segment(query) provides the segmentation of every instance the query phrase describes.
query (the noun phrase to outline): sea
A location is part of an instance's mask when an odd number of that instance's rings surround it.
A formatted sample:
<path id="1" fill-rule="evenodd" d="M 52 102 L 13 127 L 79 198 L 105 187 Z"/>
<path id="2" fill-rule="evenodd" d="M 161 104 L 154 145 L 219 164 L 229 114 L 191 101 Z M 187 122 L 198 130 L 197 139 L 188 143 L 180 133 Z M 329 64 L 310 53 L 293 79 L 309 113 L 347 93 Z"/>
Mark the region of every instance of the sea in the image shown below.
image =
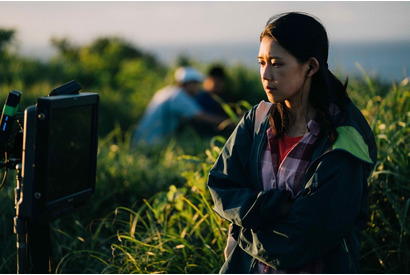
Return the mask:
<path id="1" fill-rule="evenodd" d="M 392 83 L 392 82 L 399 83 L 409 77 L 410 69 L 410 40 L 407 42 L 378 42 L 336 43 L 330 45 L 328 61 L 329 69 L 339 75 L 347 75 L 350 77 L 364 77 L 364 73 L 372 78 L 376 77 L 382 81 Z M 252 44 L 238 43 L 230 45 L 213 44 L 192 46 L 170 45 L 163 45 L 160 47 L 151 47 L 149 50 L 163 62 L 169 64 L 174 64 L 179 56 L 183 56 L 190 57 L 200 62 L 211 63 L 219 63 L 229 65 L 242 64 L 259 72 L 259 66 L 257 56 L 259 49 L 259 43 Z"/>
<path id="2" fill-rule="evenodd" d="M 391 84 L 392 82 L 399 83 L 409 77 L 410 71 L 410 40 L 399 42 L 353 42 L 349 43 L 343 42 L 330 44 L 328 61 L 329 69 L 344 80 L 347 75 L 351 78 L 356 77 L 364 77 L 363 71 L 370 77 L 376 77 L 382 81 Z M 186 45 L 173 45 L 165 44 L 146 47 L 139 45 L 135 46 L 146 52 L 151 54 L 164 64 L 172 66 L 175 65 L 179 57 L 183 56 L 205 64 L 218 63 L 229 66 L 240 64 L 245 66 L 252 70 L 259 71 L 259 67 L 257 56 L 259 49 L 259 42 L 252 43 L 216 44 Z M 22 48 L 22 54 L 27 55 L 46 60 L 57 53 L 50 47 L 44 48 Z"/>

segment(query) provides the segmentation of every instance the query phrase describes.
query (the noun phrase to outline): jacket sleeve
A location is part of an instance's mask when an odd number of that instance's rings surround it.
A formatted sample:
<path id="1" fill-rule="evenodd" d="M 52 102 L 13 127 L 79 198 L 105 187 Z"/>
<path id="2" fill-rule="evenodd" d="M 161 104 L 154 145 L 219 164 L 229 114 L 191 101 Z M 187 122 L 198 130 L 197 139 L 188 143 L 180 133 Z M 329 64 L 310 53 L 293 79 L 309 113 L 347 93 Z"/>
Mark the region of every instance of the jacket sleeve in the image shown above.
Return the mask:
<path id="1" fill-rule="evenodd" d="M 247 253 L 276 269 L 288 269 L 302 267 L 312 263 L 325 253 L 340 244 L 342 240 L 352 228 L 356 219 L 359 215 L 362 205 L 363 186 L 366 182 L 367 178 L 363 162 L 344 152 L 339 151 L 331 153 L 321 161 L 307 184 L 311 186 L 317 186 L 316 190 L 306 195 L 295 199 L 290 210 L 286 216 L 259 230 L 242 229 L 239 238 L 239 245 Z"/>
<path id="2" fill-rule="evenodd" d="M 280 213 L 278 210 L 290 200 L 290 193 L 284 190 L 282 191 L 277 190 L 261 191 L 251 174 L 251 167 L 257 167 L 256 163 L 251 163 L 252 159 L 250 155 L 252 150 L 254 109 L 244 116 L 226 143 L 213 168 L 211 169 L 208 180 L 208 186 L 214 202 L 214 211 L 223 218 L 241 227 L 249 229 L 258 229 L 266 223 L 278 218 Z"/>

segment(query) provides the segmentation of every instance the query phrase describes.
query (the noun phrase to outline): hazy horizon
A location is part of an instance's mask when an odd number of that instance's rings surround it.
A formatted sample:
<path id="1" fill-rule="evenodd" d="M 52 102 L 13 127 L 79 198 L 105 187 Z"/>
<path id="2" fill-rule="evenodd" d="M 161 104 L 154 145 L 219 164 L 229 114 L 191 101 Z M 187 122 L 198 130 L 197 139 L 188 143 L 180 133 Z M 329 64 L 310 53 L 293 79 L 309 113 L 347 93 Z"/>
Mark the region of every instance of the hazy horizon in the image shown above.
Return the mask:
<path id="1" fill-rule="evenodd" d="M 84 44 L 102 36 L 118 36 L 145 47 L 157 44 L 182 45 L 194 45 L 212 43 L 250 43 L 256 39 L 270 16 L 283 12 L 294 11 L 307 12 L 319 18 L 327 29 L 330 41 L 339 42 L 410 40 L 409 22 L 410 2 L 362 2 L 348 1 L 344 2 L 308 1 L 270 1 L 256 2 L 236 1 L 220 2 L 216 1 L 204 2 L 200 1 L 186 2 L 128 1 L 124 2 L 98 1 L 47 1 L 43 2 L 29 1 L 6 2 L 0 1 L 0 27 L 18 29 L 18 38 L 21 43 L 37 47 L 48 45 L 51 37 L 66 37 L 78 44 Z"/>
<path id="2" fill-rule="evenodd" d="M 136 46 L 157 56 L 160 61 L 170 63 L 179 54 L 187 54 L 193 58 L 202 60 L 207 57 L 211 62 L 217 59 L 233 62 L 238 58 L 246 64 L 254 64 L 257 68 L 257 62 L 253 63 L 253 55 L 258 49 L 258 36 L 269 17 L 282 12 L 293 11 L 307 12 L 319 18 L 327 29 L 330 42 L 330 59 L 335 58 L 331 51 L 340 52 L 344 46 L 362 44 L 364 48 L 375 45 L 391 44 L 396 41 L 405 42 L 410 46 L 410 2 L 362 2 L 348 1 L 344 2 L 304 1 L 224 2 L 213 1 L 209 2 L 158 2 L 154 1 L 144 2 L 138 1 L 116 2 L 105 1 L 101 2 L 72 1 L 66 2 L 53 1 L 39 2 L 0 2 L 0 28 L 16 29 L 16 40 L 20 53 L 42 59 L 46 59 L 54 53 L 50 41 L 51 37 L 66 38 L 77 46 L 85 45 L 100 37 L 119 37 Z M 381 56 L 375 55 L 370 57 L 396 63 L 397 57 L 388 57 L 395 55 L 388 46 L 386 52 L 380 51 Z M 399 62 L 407 66 L 410 62 L 408 53 Z M 346 56 L 350 59 L 349 53 L 341 53 Z"/>

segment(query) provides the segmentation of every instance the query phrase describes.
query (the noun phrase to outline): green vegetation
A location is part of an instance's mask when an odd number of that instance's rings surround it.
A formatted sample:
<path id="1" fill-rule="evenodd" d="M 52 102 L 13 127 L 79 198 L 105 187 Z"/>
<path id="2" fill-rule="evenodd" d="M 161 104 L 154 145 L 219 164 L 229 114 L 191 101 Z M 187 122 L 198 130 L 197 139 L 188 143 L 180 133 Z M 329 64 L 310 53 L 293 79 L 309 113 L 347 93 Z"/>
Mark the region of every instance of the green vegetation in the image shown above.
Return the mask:
<path id="1" fill-rule="evenodd" d="M 130 133 L 153 93 L 161 87 L 172 82 L 173 69 L 157 62 L 153 56 L 143 52 L 119 38 L 102 38 L 84 46 L 74 46 L 66 39 L 53 39 L 52 43 L 58 50 L 57 56 L 45 63 L 16 55 L 13 51 L 13 30 L 0 30 L 0 98 L 4 98 L 13 89 L 23 91 L 21 109 L 35 103 L 37 97 L 45 96 L 55 87 L 76 78 L 87 92 L 98 92 L 101 98 L 100 129 L 97 176 L 97 188 L 89 207 L 59 219 L 51 223 L 54 260 L 54 270 L 58 273 L 216 273 L 223 262 L 223 252 L 227 231 L 227 223 L 219 218 L 212 210 L 212 202 L 206 186 L 207 175 L 226 140 L 220 136 L 210 139 L 199 137 L 194 131 L 188 130 L 162 147 L 130 149 L 129 145 Z M 375 79 L 370 79 L 364 74 L 363 78 L 350 79 L 349 90 L 351 97 L 365 115 L 375 134 L 378 147 L 378 162 L 369 180 L 370 216 L 367 229 L 363 233 L 361 264 L 363 273 L 410 273 L 410 223 L 409 219 L 410 203 L 409 139 L 410 129 L 410 85 L 407 79 L 399 84 L 388 85 Z M 11 171 L 0 194 L 0 273 L 16 273 L 16 241 L 13 231 L 15 176 Z M 227 68 L 230 89 L 225 100 L 230 103 L 225 106 L 232 117 L 264 98 L 257 73 L 240 66 Z M 204 72 L 208 65 L 201 65 Z"/>
<path id="2" fill-rule="evenodd" d="M 409 149 L 410 139 L 410 86 L 406 80 L 399 86 L 394 85 L 384 97 L 379 96 L 376 90 L 368 89 L 373 95 L 366 104 L 364 112 L 368 117 L 375 135 L 378 148 L 378 161 L 375 170 L 369 180 L 370 194 L 370 215 L 369 226 L 364 235 L 362 262 L 367 271 L 374 273 L 382 271 L 389 273 L 410 273 L 410 219 L 409 215 L 410 201 L 410 166 L 409 159 L 410 153 Z"/>

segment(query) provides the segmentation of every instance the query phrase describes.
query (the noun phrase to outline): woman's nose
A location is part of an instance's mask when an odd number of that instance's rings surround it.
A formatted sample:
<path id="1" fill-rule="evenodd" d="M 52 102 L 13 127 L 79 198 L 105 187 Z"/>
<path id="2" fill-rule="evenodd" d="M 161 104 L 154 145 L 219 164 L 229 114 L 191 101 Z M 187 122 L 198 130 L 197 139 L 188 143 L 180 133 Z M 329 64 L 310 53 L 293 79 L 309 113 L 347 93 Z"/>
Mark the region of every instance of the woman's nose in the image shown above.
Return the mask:
<path id="1" fill-rule="evenodd" d="M 266 66 L 262 68 L 261 69 L 261 73 L 262 79 L 269 80 L 273 80 L 273 75 L 272 70 L 268 64 L 267 66 Z"/>

